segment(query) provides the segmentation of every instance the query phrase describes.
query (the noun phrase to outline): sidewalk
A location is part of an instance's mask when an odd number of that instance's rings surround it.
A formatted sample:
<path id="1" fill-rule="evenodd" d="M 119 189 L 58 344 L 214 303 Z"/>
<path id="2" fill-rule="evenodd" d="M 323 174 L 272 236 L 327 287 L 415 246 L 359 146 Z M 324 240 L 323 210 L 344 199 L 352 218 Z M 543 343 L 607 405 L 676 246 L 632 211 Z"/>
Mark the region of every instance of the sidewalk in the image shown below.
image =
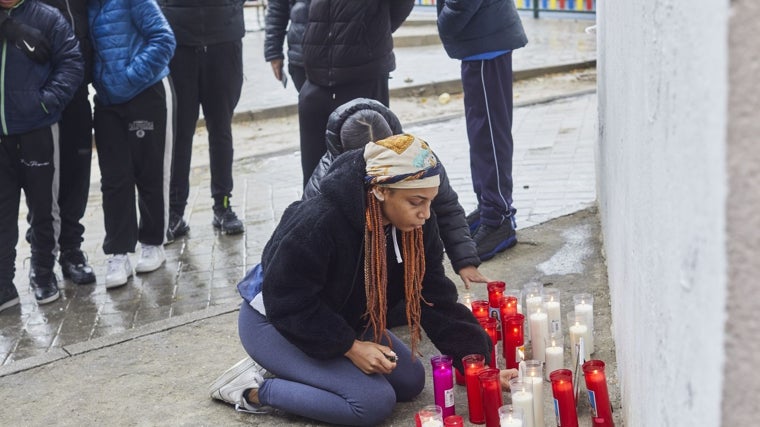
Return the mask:
<path id="1" fill-rule="evenodd" d="M 0 413 L 0 425 L 81 425 L 104 424 L 137 425 L 315 425 L 302 419 L 241 415 L 208 399 L 204 388 L 220 372 L 243 356 L 236 334 L 237 283 L 249 267 L 255 263 L 285 207 L 301 195 L 297 119 L 287 113 L 293 110 L 297 98 L 292 86 L 284 91 L 261 54 L 262 32 L 253 31 L 244 40 L 246 81 L 238 111 L 240 119 L 254 117 L 255 121 L 242 121 L 234 125 L 236 149 L 234 206 L 248 228 L 243 236 L 218 237 L 212 228 L 205 134 L 201 129 L 196 136 L 187 219 L 191 226 L 190 236 L 167 246 L 167 266 L 153 273 L 134 277 L 127 286 L 106 292 L 104 286 L 103 224 L 96 159 L 87 214 L 84 246 L 99 278 L 96 286 L 79 286 L 61 281 L 62 300 L 38 308 L 27 288 L 24 261 L 30 251 L 26 242 L 18 243 L 16 284 L 23 304 L 0 314 L 0 395 L 5 407 Z M 515 193 L 520 245 L 480 267 L 487 276 L 506 281 L 513 289 L 533 279 L 562 288 L 563 309 L 568 309 L 572 294 L 583 289 L 596 294 L 598 356 L 609 363 L 608 373 L 614 393 L 614 353 L 609 328 L 609 307 L 604 266 L 600 255 L 599 226 L 593 207 L 595 196 L 593 145 L 596 138 L 596 95 L 590 94 L 516 108 L 513 129 L 516 142 L 514 161 Z M 515 75 L 588 64 L 595 59 L 594 39 L 582 32 L 591 21 L 534 20 L 523 17 L 531 44 L 515 53 Z M 398 68 L 391 81 L 393 104 L 410 92 L 435 99 L 441 91 L 456 92 L 460 65 L 446 56 L 440 45 L 422 45 L 396 49 Z M 464 120 L 460 113 L 411 124 L 401 116 L 407 131 L 424 136 L 437 150 L 466 211 L 476 206 L 471 189 Z M 428 388 L 415 402 L 401 405 L 387 425 L 407 426 L 415 409 L 433 398 Z M 457 389 L 458 414 L 467 409 L 462 389 Z M 426 357 L 436 352 L 427 341 L 423 351 Z M 425 23 L 415 25 L 415 37 L 424 32 Z M 19 217 L 20 230 L 25 230 L 25 211 Z M 485 297 L 485 289 L 472 289 L 474 296 Z M 55 399 L 41 399 L 41 393 L 54 393 Z M 449 272 L 462 291 L 461 280 Z"/>

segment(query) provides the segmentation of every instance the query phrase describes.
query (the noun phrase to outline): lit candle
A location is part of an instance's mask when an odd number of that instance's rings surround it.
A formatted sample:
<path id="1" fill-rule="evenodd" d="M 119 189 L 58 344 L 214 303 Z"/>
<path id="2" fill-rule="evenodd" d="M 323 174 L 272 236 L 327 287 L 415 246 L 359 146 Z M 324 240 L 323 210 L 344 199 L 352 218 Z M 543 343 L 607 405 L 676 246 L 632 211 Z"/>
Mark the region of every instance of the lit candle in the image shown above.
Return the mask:
<path id="1" fill-rule="evenodd" d="M 586 344 L 585 340 L 588 335 L 588 329 L 585 325 L 581 324 L 578 318 L 574 317 L 574 311 L 568 314 L 569 321 L 571 318 L 574 323 L 570 323 L 569 332 L 571 344 L 572 366 L 575 366 L 578 360 L 578 350 L 581 340 L 583 340 L 584 348 Z M 585 361 L 587 351 L 584 351 L 584 359 Z"/>
<path id="2" fill-rule="evenodd" d="M 564 340 L 562 335 L 554 335 L 547 339 L 547 344 L 545 352 L 545 363 L 546 379 L 550 380 L 550 374 L 554 371 L 564 367 Z"/>
<path id="3" fill-rule="evenodd" d="M 518 360 L 517 354 L 524 344 L 524 317 L 521 313 L 513 316 L 508 317 L 505 321 L 506 328 L 503 331 L 503 357 L 504 357 L 507 369 L 516 369 L 520 360 Z"/>
<path id="4" fill-rule="evenodd" d="M 500 302 L 500 318 L 502 321 L 508 317 L 517 314 L 517 298 L 513 296 L 503 296 Z"/>
<path id="5" fill-rule="evenodd" d="M 501 388 L 499 377 L 499 369 L 485 368 L 478 376 L 482 396 L 485 421 L 486 427 L 499 427 L 500 422 L 499 417 L 498 410 L 503 404 Z"/>
<path id="6" fill-rule="evenodd" d="M 443 427 L 443 423 L 442 410 L 439 406 L 435 405 L 428 405 L 419 410 L 415 415 L 415 423 L 416 427 Z"/>
<path id="7" fill-rule="evenodd" d="M 501 330 L 500 304 L 506 287 L 506 283 L 499 281 L 487 282 L 487 286 L 489 305 L 489 316 L 497 319 L 497 330 Z M 497 341 L 501 338 L 497 335 Z"/>
<path id="8" fill-rule="evenodd" d="M 485 359 L 484 355 L 478 354 L 466 355 L 462 360 L 465 371 L 465 381 L 468 405 L 469 421 L 475 424 L 481 424 L 485 422 L 482 399 L 478 375 L 485 367 Z"/>
<path id="9" fill-rule="evenodd" d="M 528 360 L 526 363 L 525 376 L 523 377 L 523 381 L 532 387 L 531 391 L 533 395 L 533 414 L 535 426 L 544 426 L 544 403 L 543 384 L 544 380 L 542 372 L 542 362 L 535 360 Z"/>
<path id="10" fill-rule="evenodd" d="M 583 371 L 588 392 L 589 401 L 593 425 L 601 427 L 614 427 L 614 425 L 605 374 L 605 364 L 600 360 L 589 360 L 583 364 Z"/>
<path id="11" fill-rule="evenodd" d="M 535 312 L 530 313 L 529 316 L 531 343 L 533 359 L 543 362 L 545 357 L 545 343 L 548 332 L 548 317 L 546 313 L 542 311 L 541 307 L 539 305 Z"/>
<path id="12" fill-rule="evenodd" d="M 561 319 L 560 296 L 560 290 L 555 288 L 544 289 L 544 308 L 547 313 L 548 317 L 549 334 L 555 334 L 561 331 Z"/>
<path id="13" fill-rule="evenodd" d="M 431 357 L 431 363 L 432 367 L 435 404 L 441 407 L 443 418 L 455 414 L 453 381 L 452 362 L 452 357 L 445 355 L 440 355 Z"/>
<path id="14" fill-rule="evenodd" d="M 550 374 L 550 378 L 552 385 L 552 389 L 554 400 L 555 415 L 557 420 L 557 427 L 578 427 L 578 420 L 572 382 L 572 371 L 565 369 L 561 369 L 555 371 Z"/>
<path id="15" fill-rule="evenodd" d="M 475 300 L 471 302 L 471 308 L 474 316 L 478 319 L 487 319 L 489 316 L 489 302 L 486 300 Z"/>
<path id="16" fill-rule="evenodd" d="M 521 409 L 516 408 L 512 405 L 503 405 L 499 410 L 500 423 L 500 427 L 523 427 L 523 414 Z"/>
<path id="17" fill-rule="evenodd" d="M 509 381 L 511 393 L 512 405 L 516 408 L 523 410 L 523 422 L 525 427 L 533 427 L 535 426 L 533 414 L 533 403 L 532 384 L 528 384 L 520 378 L 514 378 Z"/>
<path id="18" fill-rule="evenodd" d="M 444 427 L 464 427 L 464 421 L 462 417 L 458 415 L 450 415 L 444 419 Z"/>
<path id="19" fill-rule="evenodd" d="M 574 309 L 577 317 L 582 317 L 581 323 L 587 326 L 588 330 L 588 337 L 584 339 L 584 344 L 586 347 L 586 358 L 589 359 L 594 350 L 594 342 L 593 333 L 594 329 L 593 312 L 593 295 L 586 293 L 573 295 L 574 305 Z"/>
<path id="20" fill-rule="evenodd" d="M 471 305 L 472 299 L 472 295 L 468 292 L 463 292 L 460 296 L 459 301 L 468 308 L 472 310 Z"/>
<path id="21" fill-rule="evenodd" d="M 492 343 L 491 354 L 489 365 L 492 369 L 497 367 L 497 346 L 498 342 L 497 325 L 497 320 L 494 318 L 488 318 L 486 319 L 479 319 L 479 322 L 491 339 Z"/>

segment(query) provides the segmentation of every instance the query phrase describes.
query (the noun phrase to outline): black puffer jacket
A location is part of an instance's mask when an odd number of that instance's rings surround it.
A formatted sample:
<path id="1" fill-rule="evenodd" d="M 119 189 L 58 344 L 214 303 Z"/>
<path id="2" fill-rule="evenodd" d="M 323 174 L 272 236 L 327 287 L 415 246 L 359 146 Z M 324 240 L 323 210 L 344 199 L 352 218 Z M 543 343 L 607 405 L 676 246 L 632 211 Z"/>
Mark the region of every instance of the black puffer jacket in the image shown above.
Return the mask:
<path id="1" fill-rule="evenodd" d="M 303 40 L 304 63 L 308 80 L 319 86 L 330 87 L 359 81 L 376 79 L 385 76 L 395 68 L 392 34 L 402 24 L 414 6 L 414 0 L 312 0 L 309 12 L 309 18 Z"/>
<path id="2" fill-rule="evenodd" d="M 433 200 L 432 209 L 437 217 L 442 239 L 453 268 L 457 272 L 462 268 L 468 266 L 479 266 L 480 262 L 475 244 L 471 238 L 465 216 L 464 210 L 458 201 L 458 195 L 451 187 L 444 168 L 442 168 L 441 179 L 438 196 Z M 357 113 L 364 110 L 373 110 L 381 114 L 387 121 L 394 135 L 403 132 L 399 121 L 395 114 L 378 101 L 365 98 L 357 98 L 335 110 L 329 117 L 326 134 L 327 152 L 321 159 L 311 176 L 304 190 L 303 199 L 307 199 L 315 196 L 320 193 L 320 184 L 336 157 L 344 152 L 344 147 L 340 137 L 341 128 L 348 118 Z"/>
<path id="3" fill-rule="evenodd" d="M 41 0 L 44 2 L 60 10 L 65 19 L 71 24 L 79 44 L 80 52 L 85 63 L 84 70 L 84 84 L 89 84 L 92 80 L 92 62 L 93 54 L 92 45 L 89 36 L 89 25 L 87 13 L 87 0 Z"/>
<path id="4" fill-rule="evenodd" d="M 156 0 L 161 8 L 174 33 L 178 46 L 205 46 L 239 40 L 243 38 L 245 34 L 243 7 L 245 0 Z"/>
<path id="5" fill-rule="evenodd" d="M 265 35 L 264 50 L 265 60 L 284 59 L 283 50 L 283 42 L 286 36 L 288 45 L 288 63 L 303 67 L 303 49 L 302 44 L 309 13 L 310 0 L 269 0 L 267 6 L 267 13 L 265 23 Z"/>
<path id="6" fill-rule="evenodd" d="M 285 210 L 277 227 L 262 253 L 263 283 L 263 296 L 267 317 L 280 333 L 309 356 L 320 359 L 342 357 L 365 327 L 366 298 L 364 284 L 364 257 L 363 240 L 365 224 L 365 163 L 362 150 L 357 149 L 339 156 L 322 182 L 322 194 L 308 200 L 295 202 Z M 461 358 L 470 353 L 490 355 L 491 342 L 468 308 L 458 303 L 455 284 L 446 277 L 442 263 L 442 248 L 435 217 L 433 213 L 423 227 L 426 267 L 423 282 L 422 296 L 430 305 L 421 302 L 421 325 L 438 350 L 453 357 L 456 365 L 461 369 Z M 389 241 L 387 306 L 392 307 L 402 302 L 404 297 L 403 264 L 396 263 L 392 245 Z"/>

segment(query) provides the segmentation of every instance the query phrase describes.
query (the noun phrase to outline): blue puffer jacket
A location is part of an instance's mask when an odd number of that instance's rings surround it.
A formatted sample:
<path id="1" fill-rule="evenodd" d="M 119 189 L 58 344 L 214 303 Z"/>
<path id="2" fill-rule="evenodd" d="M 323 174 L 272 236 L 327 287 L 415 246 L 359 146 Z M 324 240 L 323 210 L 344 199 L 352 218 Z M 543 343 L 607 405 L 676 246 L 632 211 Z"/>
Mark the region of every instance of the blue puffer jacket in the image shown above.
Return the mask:
<path id="1" fill-rule="evenodd" d="M 92 0 L 88 7 L 91 36 L 95 53 L 93 80 L 99 102 L 105 105 L 125 103 L 169 74 L 168 65 L 174 53 L 176 43 L 170 26 L 154 0 Z"/>
<path id="2" fill-rule="evenodd" d="M 527 39 L 520 18 L 513 0 L 441 0 L 437 1 L 439 35 L 447 53 L 451 58 L 460 59 L 475 55 L 498 51 L 519 49 L 527 44 Z"/>
<path id="3" fill-rule="evenodd" d="M 56 9 L 36 1 L 23 1 L 12 9 L 0 11 L 18 22 L 24 23 L 40 30 L 51 44 L 51 60 L 45 64 L 39 64 L 31 60 L 14 44 L 0 38 L 0 117 L 1 131 L 3 135 L 21 134 L 59 122 L 62 111 L 70 100 L 83 79 L 83 64 L 76 39 L 70 26 Z"/>

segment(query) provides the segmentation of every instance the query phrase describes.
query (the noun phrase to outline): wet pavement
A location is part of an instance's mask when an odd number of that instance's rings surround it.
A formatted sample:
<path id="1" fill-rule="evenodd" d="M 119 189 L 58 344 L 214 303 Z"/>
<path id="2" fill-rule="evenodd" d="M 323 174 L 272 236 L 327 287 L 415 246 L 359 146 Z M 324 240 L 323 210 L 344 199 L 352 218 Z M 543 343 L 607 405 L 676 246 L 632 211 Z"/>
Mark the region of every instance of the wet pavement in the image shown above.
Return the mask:
<path id="1" fill-rule="evenodd" d="M 98 278 L 98 284 L 79 286 L 67 281 L 60 281 L 62 296 L 57 302 L 38 307 L 27 287 L 29 247 L 24 241 L 19 242 L 15 281 L 21 297 L 21 305 L 0 313 L 0 378 L 4 367 L 12 371 L 15 363 L 51 353 L 67 353 L 70 346 L 119 334 L 190 314 L 198 316 L 235 306 L 239 301 L 235 285 L 251 265 L 255 264 L 280 215 L 287 205 L 300 197 L 300 161 L 297 149 L 297 120 L 285 117 L 277 134 L 283 148 L 261 154 L 260 148 L 240 146 L 247 123 L 237 124 L 233 132 L 236 138 L 235 186 L 234 207 L 247 227 L 245 235 L 220 237 L 211 226 L 208 169 L 203 166 L 204 151 L 196 149 L 191 180 L 192 188 L 185 218 L 191 226 L 190 236 L 166 246 L 167 263 L 156 272 L 134 276 L 126 286 L 106 291 L 104 287 L 105 259 L 101 246 L 104 235 L 96 158 L 93 159 L 93 179 L 87 213 L 83 221 L 86 228 L 84 246 Z M 519 228 L 528 227 L 589 206 L 595 201 L 594 155 L 596 96 L 592 94 L 516 108 L 514 127 L 516 144 L 514 162 L 516 188 L 514 196 Z M 595 44 L 583 31 L 590 21 L 534 20 L 524 18 L 531 43 L 515 55 L 515 71 L 572 63 L 584 63 L 595 58 Z M 470 184 L 466 137 L 462 114 L 429 123 L 410 126 L 405 130 L 421 135 L 431 143 L 447 167 L 452 184 L 467 211 L 475 206 Z M 291 108 L 297 97 L 292 87 L 285 90 L 271 77 L 271 72 L 261 53 L 261 31 L 251 31 L 244 40 L 246 80 L 238 112 L 272 111 L 283 106 Z M 439 45 L 397 48 L 398 70 L 392 75 L 391 88 L 454 81 L 459 75 L 459 62 L 448 59 Z M 24 203 L 19 218 L 19 230 L 26 230 Z M 424 18 L 425 12 L 413 17 Z"/>

